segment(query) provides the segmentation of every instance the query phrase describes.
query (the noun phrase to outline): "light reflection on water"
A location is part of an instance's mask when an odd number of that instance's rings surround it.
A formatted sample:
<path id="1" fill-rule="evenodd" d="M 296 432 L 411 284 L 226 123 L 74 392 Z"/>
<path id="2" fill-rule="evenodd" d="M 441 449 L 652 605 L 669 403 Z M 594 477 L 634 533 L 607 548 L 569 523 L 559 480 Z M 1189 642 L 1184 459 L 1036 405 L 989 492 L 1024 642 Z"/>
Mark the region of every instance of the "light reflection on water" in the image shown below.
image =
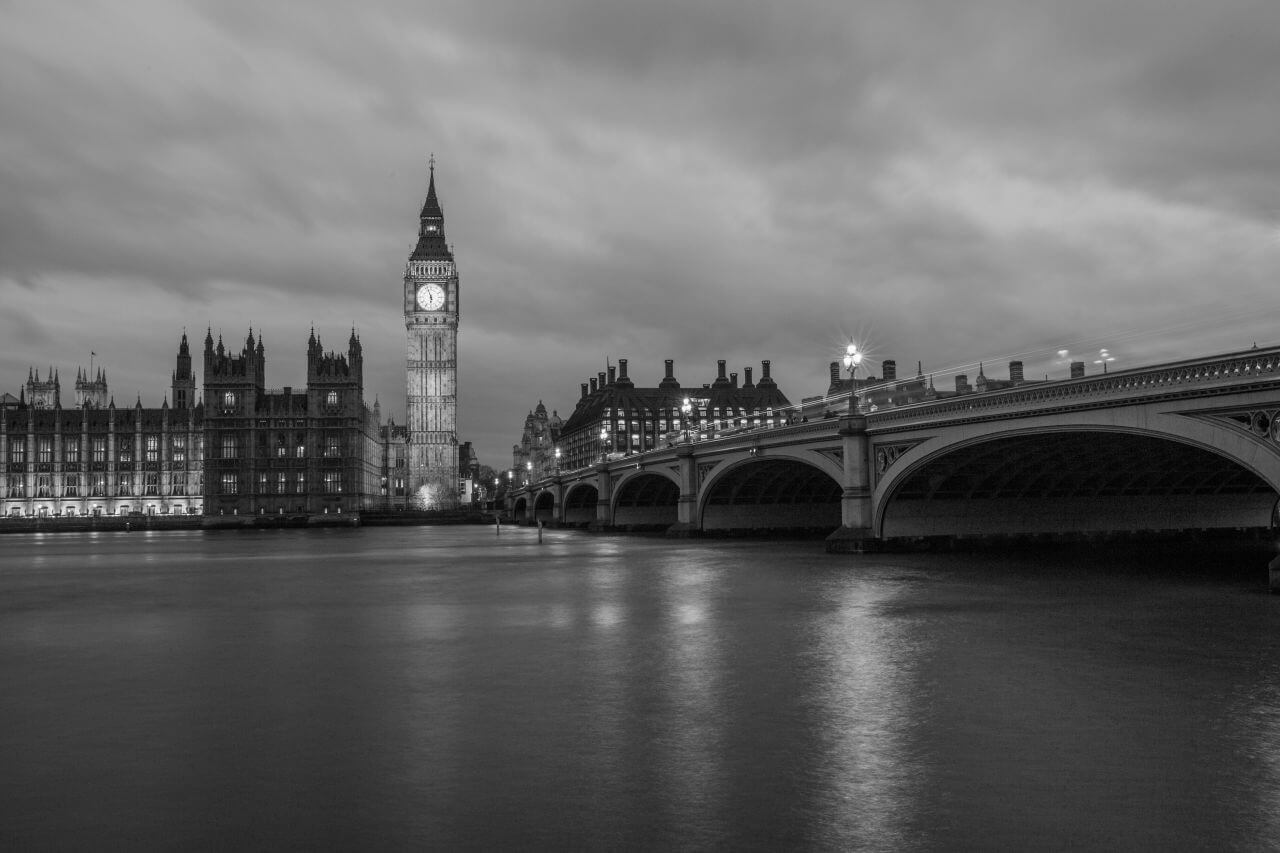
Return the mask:
<path id="1" fill-rule="evenodd" d="M 1199 847 L 1254 849 L 1272 844 L 1280 827 L 1280 599 L 1260 594 L 1261 574 L 1225 565 L 1189 571 L 1125 559 L 904 555 L 857 558 L 825 555 L 820 542 L 682 542 L 561 532 L 476 528 L 4 537 L 0 577 L 0 756 L 0 841 L 5 846 L 344 847 L 680 847 L 871 849 Z"/>

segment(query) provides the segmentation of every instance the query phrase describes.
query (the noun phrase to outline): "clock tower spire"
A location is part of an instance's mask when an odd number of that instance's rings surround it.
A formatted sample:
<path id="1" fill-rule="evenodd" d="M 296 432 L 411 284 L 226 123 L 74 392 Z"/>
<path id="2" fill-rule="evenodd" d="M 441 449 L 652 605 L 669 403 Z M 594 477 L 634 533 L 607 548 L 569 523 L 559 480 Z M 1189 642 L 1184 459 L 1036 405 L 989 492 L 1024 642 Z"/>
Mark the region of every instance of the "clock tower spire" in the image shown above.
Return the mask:
<path id="1" fill-rule="evenodd" d="M 407 389 L 407 435 L 409 476 L 413 507 L 420 509 L 445 509 L 457 507 L 459 490 L 456 426 L 457 380 L 457 337 L 459 314 L 458 277 L 453 254 L 444 237 L 444 217 L 437 196 L 434 178 L 435 155 L 431 155 L 428 192 L 421 210 L 417 243 L 406 264 L 403 280 L 404 307 L 407 337 L 406 379 Z"/>

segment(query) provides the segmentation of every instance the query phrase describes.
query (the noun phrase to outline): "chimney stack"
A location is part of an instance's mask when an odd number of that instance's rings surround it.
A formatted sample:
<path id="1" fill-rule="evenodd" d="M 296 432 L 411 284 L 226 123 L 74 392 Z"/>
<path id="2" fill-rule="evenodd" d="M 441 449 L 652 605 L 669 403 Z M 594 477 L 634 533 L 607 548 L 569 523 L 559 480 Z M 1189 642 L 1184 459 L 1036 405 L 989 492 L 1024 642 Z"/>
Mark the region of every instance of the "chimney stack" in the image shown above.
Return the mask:
<path id="1" fill-rule="evenodd" d="M 889 382 L 896 381 L 896 360 L 892 359 L 887 359 L 882 362 L 883 372 L 883 377 L 884 381 Z"/>
<path id="2" fill-rule="evenodd" d="M 611 385 L 615 383 L 617 375 L 617 367 L 612 365 L 607 368 L 608 374 L 608 383 Z"/>
<path id="3" fill-rule="evenodd" d="M 618 375 L 620 379 L 627 379 L 627 367 L 628 361 L 624 358 L 620 358 L 618 361 Z"/>
<path id="4" fill-rule="evenodd" d="M 1072 379 L 1083 378 L 1085 375 L 1085 363 L 1082 361 L 1076 361 L 1071 363 L 1070 368 L 1070 376 Z"/>
<path id="5" fill-rule="evenodd" d="M 840 368 L 840 363 L 836 361 L 832 361 L 829 365 L 830 385 L 834 387 L 841 381 Z"/>
<path id="6" fill-rule="evenodd" d="M 958 374 L 955 378 L 955 389 L 957 393 L 965 393 L 970 390 L 967 377 L 967 374 Z"/>
<path id="7" fill-rule="evenodd" d="M 1021 383 L 1024 381 L 1023 362 L 1020 360 L 1014 360 L 1009 362 L 1009 377 L 1011 382 L 1016 383 Z"/>
<path id="8" fill-rule="evenodd" d="M 735 389 L 738 387 L 738 375 L 736 372 L 732 372 L 729 374 L 731 387 Z"/>
<path id="9" fill-rule="evenodd" d="M 753 388 L 752 376 L 753 368 L 749 367 L 744 367 L 744 388 Z"/>
<path id="10" fill-rule="evenodd" d="M 770 372 L 770 368 L 771 364 L 770 360 L 762 360 L 762 381 L 769 380 L 771 379 Z"/>
<path id="11" fill-rule="evenodd" d="M 598 389 L 598 382 L 597 378 L 591 378 L 589 382 L 590 388 L 591 393 L 596 393 Z"/>
<path id="12" fill-rule="evenodd" d="M 669 390 L 679 389 L 679 384 L 674 375 L 674 363 L 672 359 L 665 359 L 665 375 L 659 386 L 660 389 Z"/>
<path id="13" fill-rule="evenodd" d="M 581 396 L 585 398 L 589 393 L 588 389 L 589 387 L 588 383 L 581 383 Z"/>
<path id="14" fill-rule="evenodd" d="M 606 385 L 606 374 L 603 372 L 597 372 L 598 387 L 602 390 Z"/>

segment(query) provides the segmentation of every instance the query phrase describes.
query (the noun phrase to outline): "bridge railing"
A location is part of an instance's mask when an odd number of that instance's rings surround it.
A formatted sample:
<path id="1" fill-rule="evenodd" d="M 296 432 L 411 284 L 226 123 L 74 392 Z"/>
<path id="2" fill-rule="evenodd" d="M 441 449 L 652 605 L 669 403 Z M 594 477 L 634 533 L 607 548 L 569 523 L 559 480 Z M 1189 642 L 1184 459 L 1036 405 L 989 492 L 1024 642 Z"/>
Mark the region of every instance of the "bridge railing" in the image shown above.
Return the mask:
<path id="1" fill-rule="evenodd" d="M 1035 409 L 1097 400 L 1101 398 L 1130 399 L 1218 387 L 1226 391 L 1257 382 L 1280 383 L 1280 346 L 1212 357 L 1178 362 L 1061 381 L 1030 383 L 1011 389 L 965 394 L 940 400 L 916 403 L 890 409 L 882 409 L 868 414 L 868 423 L 878 425 L 901 421 L 961 414 L 978 414 L 1004 409 Z"/>

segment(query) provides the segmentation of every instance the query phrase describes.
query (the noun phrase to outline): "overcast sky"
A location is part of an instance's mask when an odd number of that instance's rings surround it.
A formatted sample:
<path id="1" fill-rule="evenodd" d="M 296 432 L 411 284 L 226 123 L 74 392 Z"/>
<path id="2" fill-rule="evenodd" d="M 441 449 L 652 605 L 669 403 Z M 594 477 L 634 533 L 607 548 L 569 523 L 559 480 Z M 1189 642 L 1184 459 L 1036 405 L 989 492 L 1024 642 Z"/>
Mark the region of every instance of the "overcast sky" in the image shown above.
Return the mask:
<path id="1" fill-rule="evenodd" d="M 475 442 L 483 463 L 505 468 L 527 412 L 540 400 L 567 417 L 586 378 L 624 356 L 638 385 L 656 385 L 667 357 L 686 386 L 712 381 L 720 357 L 735 371 L 771 358 L 781 389 L 794 400 L 824 391 L 828 366 L 851 336 L 911 374 L 918 360 L 944 384 L 982 359 L 1000 379 L 1010 358 L 1022 357 L 1028 376 L 1065 375 L 1071 358 L 1093 363 L 1104 346 L 1120 368 L 1280 341 L 1280 2 L 1166 0 L 950 2 L 600 0 L 308 3 L 0 1 L 0 389 L 16 394 L 30 367 L 59 367 L 68 399 L 77 366 L 106 366 L 117 404 L 160 405 L 184 327 L 198 350 L 208 326 L 239 348 L 250 326 L 265 335 L 269 386 L 303 386 L 310 325 L 328 348 L 344 348 L 353 324 L 364 341 L 367 399 L 404 421 L 402 280 L 434 151 L 438 193 L 462 278 L 458 438 Z"/>

